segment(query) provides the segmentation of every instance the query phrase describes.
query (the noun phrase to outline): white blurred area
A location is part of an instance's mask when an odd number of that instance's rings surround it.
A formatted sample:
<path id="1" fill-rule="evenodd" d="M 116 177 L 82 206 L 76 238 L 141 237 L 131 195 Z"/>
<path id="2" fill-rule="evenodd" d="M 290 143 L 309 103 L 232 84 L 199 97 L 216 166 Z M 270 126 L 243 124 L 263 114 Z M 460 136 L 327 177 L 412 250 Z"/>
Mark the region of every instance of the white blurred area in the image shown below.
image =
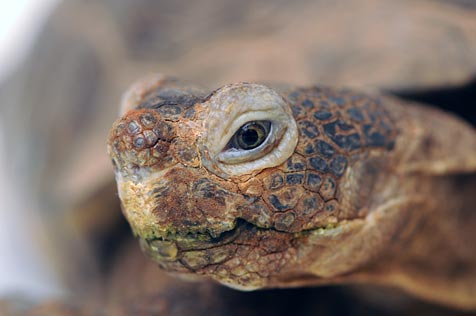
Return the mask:
<path id="1" fill-rule="evenodd" d="M 19 192 L 15 192 L 11 184 L 13 175 L 9 173 L 9 163 L 5 157 L 6 143 L 5 139 L 6 133 L 2 128 L 0 119 L 0 297 L 20 296 L 32 299 L 39 299 L 61 295 L 61 289 L 54 273 L 41 257 L 41 249 L 35 247 L 36 232 L 41 225 L 39 214 L 35 210 L 34 202 L 23 200 Z M 44 22 L 59 0 L 0 0 L 0 84 L 8 77 L 25 58 Z"/>
<path id="2" fill-rule="evenodd" d="M 34 39 L 48 15 L 57 4 L 59 0 L 0 0 L 0 83 L 18 65 L 25 56 L 32 44 Z"/>

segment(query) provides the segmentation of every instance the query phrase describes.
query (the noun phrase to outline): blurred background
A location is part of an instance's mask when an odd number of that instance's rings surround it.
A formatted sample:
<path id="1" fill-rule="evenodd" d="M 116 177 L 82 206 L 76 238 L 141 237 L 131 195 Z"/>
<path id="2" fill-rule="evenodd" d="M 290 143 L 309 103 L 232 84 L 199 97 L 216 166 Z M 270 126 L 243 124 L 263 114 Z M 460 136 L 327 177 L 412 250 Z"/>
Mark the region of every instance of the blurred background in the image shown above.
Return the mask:
<path id="1" fill-rule="evenodd" d="M 304 85 L 316 83 L 370 89 L 409 91 L 449 88 L 465 85 L 476 73 L 476 0 L 411 0 L 263 1 L 205 0 L 201 1 L 147 0 L 33 0 L 11 1 L 1 0 L 0 45 L 0 297 L 19 294 L 33 298 L 58 297 L 73 292 L 107 272 L 110 262 L 102 262 L 102 255 L 120 247 L 121 241 L 113 234 L 123 225 L 112 183 L 112 172 L 105 150 L 105 139 L 109 128 L 115 119 L 121 94 L 135 80 L 150 73 L 161 72 L 213 88 L 235 81 L 273 81 Z M 465 103 L 458 105 L 468 109 L 476 104 Z"/>
<path id="2" fill-rule="evenodd" d="M 11 169 L 12 165 L 6 152 L 11 145 L 7 142 L 8 132 L 4 123 L 0 120 L 0 200 L 2 204 L 0 211 L 0 297 L 17 293 L 28 293 L 37 298 L 57 295 L 61 292 L 59 282 L 51 270 L 33 241 L 35 235 L 31 233 L 46 228 L 39 223 L 39 208 L 34 205 L 32 200 L 28 201 L 22 198 L 15 181 L 15 172 Z M 27 57 L 29 51 L 33 45 L 35 39 L 50 13 L 59 2 L 55 0 L 26 0 L 12 1 L 0 0 L 0 86 L 6 81 Z"/>

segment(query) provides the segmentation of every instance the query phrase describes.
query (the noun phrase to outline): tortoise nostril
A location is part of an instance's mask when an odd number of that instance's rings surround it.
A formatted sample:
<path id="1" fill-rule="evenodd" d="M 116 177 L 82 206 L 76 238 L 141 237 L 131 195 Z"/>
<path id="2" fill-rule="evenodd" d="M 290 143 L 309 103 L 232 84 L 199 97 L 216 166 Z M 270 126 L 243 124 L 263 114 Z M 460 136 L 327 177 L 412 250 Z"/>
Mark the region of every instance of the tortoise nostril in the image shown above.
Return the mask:
<path id="1" fill-rule="evenodd" d="M 159 168 L 163 168 L 175 163 L 173 156 L 169 151 L 172 141 L 176 136 L 176 128 L 175 123 L 165 121 L 157 111 L 148 109 L 143 109 L 139 110 L 131 110 L 126 113 L 115 123 L 115 127 L 111 129 L 108 142 L 109 146 L 109 153 L 114 160 L 117 168 L 116 171 L 120 170 L 124 174 L 134 173 L 129 166 L 134 165 L 141 167 L 149 167 L 156 166 Z"/>

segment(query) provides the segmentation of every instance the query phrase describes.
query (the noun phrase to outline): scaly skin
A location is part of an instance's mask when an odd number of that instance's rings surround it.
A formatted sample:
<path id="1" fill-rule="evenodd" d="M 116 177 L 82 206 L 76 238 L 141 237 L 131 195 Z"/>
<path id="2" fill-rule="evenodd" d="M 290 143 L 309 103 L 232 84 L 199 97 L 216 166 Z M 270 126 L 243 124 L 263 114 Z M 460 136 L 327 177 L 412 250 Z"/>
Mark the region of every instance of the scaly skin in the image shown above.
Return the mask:
<path id="1" fill-rule="evenodd" d="M 450 115 L 418 105 L 402 103 L 389 97 L 364 95 L 351 90 L 320 87 L 282 89 L 278 92 L 265 86 L 246 83 L 227 85 L 211 93 L 164 76 L 153 76 L 136 83 L 124 97 L 121 118 L 114 123 L 108 139 L 108 149 L 114 165 L 123 211 L 144 251 L 165 270 L 187 278 L 208 277 L 235 288 L 248 290 L 264 288 L 356 282 L 395 285 L 426 299 L 466 309 L 476 309 L 476 253 L 471 243 L 476 237 L 476 198 L 473 193 L 476 188 L 476 135 L 473 129 Z M 229 150 L 229 141 L 243 124 L 257 120 L 272 121 L 268 139 L 254 151 Z"/>

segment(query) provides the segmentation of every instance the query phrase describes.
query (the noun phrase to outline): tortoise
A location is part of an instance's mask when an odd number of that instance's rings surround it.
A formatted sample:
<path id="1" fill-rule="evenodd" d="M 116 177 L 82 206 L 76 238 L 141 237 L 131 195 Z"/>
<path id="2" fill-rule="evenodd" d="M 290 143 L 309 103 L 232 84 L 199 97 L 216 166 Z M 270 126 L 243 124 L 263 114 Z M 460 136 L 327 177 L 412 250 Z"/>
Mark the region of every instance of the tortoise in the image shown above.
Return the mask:
<path id="1" fill-rule="evenodd" d="M 37 207 L 45 226 L 25 222 L 24 226 L 36 231 L 35 240 L 47 245 L 47 251 L 42 251 L 45 269 L 61 275 L 73 295 L 68 304 L 85 306 L 76 313 L 87 313 L 100 305 L 95 295 L 101 295 L 112 309 L 119 307 L 136 312 L 182 305 L 200 312 L 207 309 L 220 315 L 232 306 L 236 314 L 285 314 L 298 308 L 305 314 L 320 309 L 332 315 L 341 310 L 358 314 L 389 306 L 385 313 L 413 312 L 421 314 L 423 309 L 433 314 L 446 312 L 438 307 L 408 303 L 408 299 L 360 287 L 356 292 L 332 288 L 243 293 L 228 290 L 208 282 L 190 285 L 165 276 L 157 270 L 154 263 L 141 257 L 126 224 L 121 218 L 109 161 L 104 149 L 104 140 L 117 112 L 118 98 L 131 82 L 145 73 L 160 70 L 216 88 L 226 83 L 243 81 L 262 82 L 272 79 L 308 87 L 315 83 L 354 87 L 362 91 L 372 87 L 395 91 L 407 90 L 400 96 L 430 102 L 453 111 L 474 124 L 474 111 L 463 104 L 440 103 L 447 95 L 414 93 L 411 89 L 458 85 L 476 73 L 474 33 L 476 29 L 473 4 L 462 1 L 429 1 L 393 3 L 389 1 L 347 1 L 345 5 L 311 1 L 257 4 L 250 1 L 216 3 L 210 0 L 205 4 L 180 4 L 163 1 L 144 1 L 132 3 L 106 0 L 86 3 L 72 0 L 61 5 L 41 33 L 32 54 L 22 67 L 1 89 L 3 127 L 14 137 L 7 140 L 11 177 L 30 208 Z M 154 285 L 158 278 L 167 284 L 176 284 L 174 293 Z M 198 306 L 194 298 L 207 292 L 207 301 Z M 47 311 L 38 307 L 31 312 L 52 313 L 53 307 L 46 306 Z M 176 304 L 159 304 L 164 296 Z M 30 261 L 41 267 L 41 261 L 35 258 Z M 282 53 L 285 45 L 294 48 Z M 143 278 L 133 278 L 140 272 Z M 27 213 L 30 218 L 39 215 Z"/>
<path id="2" fill-rule="evenodd" d="M 476 236 L 476 198 L 473 193 L 476 189 L 476 136 L 474 128 L 451 115 L 417 104 L 403 103 L 389 97 L 362 94 L 348 89 L 335 89 L 319 86 L 275 90 L 263 85 L 248 83 L 229 84 L 211 92 L 187 85 L 174 79 L 158 75 L 140 81 L 125 95 L 122 106 L 122 117 L 115 122 L 108 139 L 108 151 L 113 163 L 123 211 L 144 251 L 164 269 L 186 278 L 200 276 L 211 278 L 231 287 L 244 290 L 355 282 L 397 285 L 418 296 L 460 308 L 476 309 L 476 253 L 472 242 Z"/>

